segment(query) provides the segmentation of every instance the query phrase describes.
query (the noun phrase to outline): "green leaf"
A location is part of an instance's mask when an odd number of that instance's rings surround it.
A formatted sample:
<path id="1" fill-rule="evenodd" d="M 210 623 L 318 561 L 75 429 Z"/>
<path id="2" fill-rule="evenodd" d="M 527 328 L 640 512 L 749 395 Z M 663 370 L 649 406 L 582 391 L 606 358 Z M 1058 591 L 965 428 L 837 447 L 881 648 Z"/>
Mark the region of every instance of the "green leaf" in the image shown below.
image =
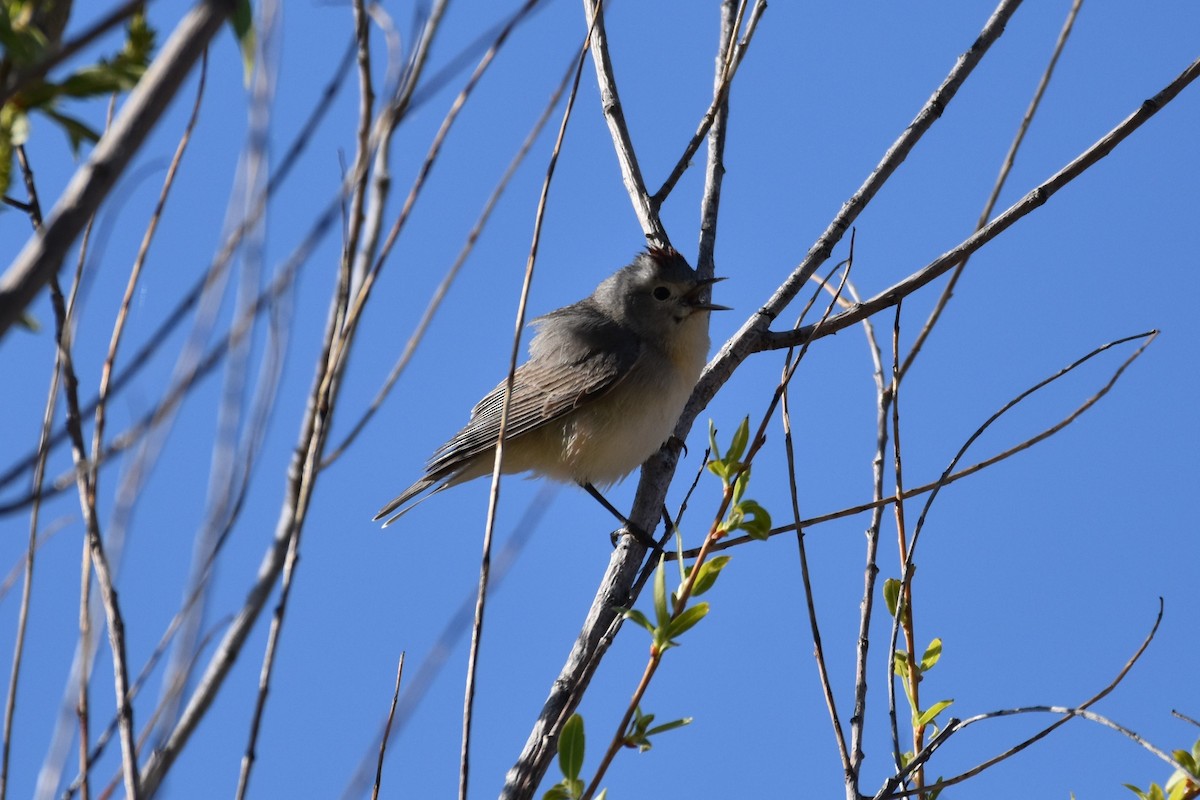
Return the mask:
<path id="1" fill-rule="evenodd" d="M 939 638 L 934 638 L 923 654 L 920 663 L 920 670 L 924 672 L 929 670 L 937 663 L 941 656 L 942 650 L 942 640 Z"/>
<path id="2" fill-rule="evenodd" d="M 653 599 L 656 621 L 655 629 L 664 629 L 670 623 L 670 613 L 668 609 L 665 584 L 665 563 L 664 556 L 660 556 L 654 579 Z"/>
<path id="3" fill-rule="evenodd" d="M 688 717 L 679 719 L 657 726 L 646 731 L 646 737 L 660 734 L 667 731 L 672 730 L 691 724 L 694 718 Z"/>
<path id="4" fill-rule="evenodd" d="M 753 500 L 745 500 L 736 507 L 743 517 L 732 529 L 744 529 L 751 538 L 759 540 L 768 540 L 771 527 L 771 516 L 760 504 Z"/>
<path id="5" fill-rule="evenodd" d="M 639 624 L 653 634 L 655 630 L 655 626 L 646 616 L 643 612 L 635 609 L 627 609 L 622 611 L 624 618 Z"/>
<path id="6" fill-rule="evenodd" d="M 893 669 L 894 673 L 907 679 L 908 669 L 908 654 L 904 651 L 897 650 L 894 654 L 893 659 Z"/>
<path id="7" fill-rule="evenodd" d="M 710 454 L 713 460 L 719 460 L 719 455 L 720 451 L 717 444 L 716 435 L 717 431 L 715 427 L 715 423 L 710 419 L 708 429 Z"/>
<path id="8" fill-rule="evenodd" d="M 243 66 L 244 83 L 248 88 L 253 73 L 255 50 L 255 33 L 253 25 L 253 13 L 250 0 L 237 0 L 230 22 L 233 32 L 238 43 L 242 58 Z"/>
<path id="9" fill-rule="evenodd" d="M 585 788 L 583 781 L 579 780 L 573 780 L 564 778 L 564 780 L 550 788 L 543 796 L 543 800 L 578 800 L 582 795 Z"/>
<path id="10" fill-rule="evenodd" d="M 740 423 L 733 437 L 729 450 L 725 452 L 724 460 L 730 463 L 735 462 L 739 462 L 744 454 L 749 440 L 749 418 L 747 414 Z"/>
<path id="11" fill-rule="evenodd" d="M 898 611 L 901 585 L 900 580 L 893 578 L 889 578 L 884 581 L 883 588 L 883 593 L 886 605 L 891 616 L 895 617 Z"/>
<path id="12" fill-rule="evenodd" d="M 693 585 L 692 596 L 699 596 L 711 589 L 721 571 L 731 560 L 731 556 L 716 556 L 701 564 L 699 573 Z"/>
<path id="13" fill-rule="evenodd" d="M 668 631 L 668 639 L 673 639 L 690 629 L 708 614 L 710 607 L 707 602 L 701 602 L 686 609 L 669 624 Z"/>
<path id="14" fill-rule="evenodd" d="M 568 780 L 574 781 L 578 780 L 583 764 L 585 744 L 584 725 L 582 718 L 579 714 L 575 712 L 564 725 L 559 737 L 558 748 L 558 755 L 561 771 Z"/>
<path id="15" fill-rule="evenodd" d="M 80 148 L 84 141 L 94 144 L 99 140 L 99 134 L 81 121 L 73 117 L 61 113 L 51 108 L 42 108 L 42 112 L 55 121 L 67 136 L 74 156 L 78 157 Z"/>
<path id="16" fill-rule="evenodd" d="M 1177 749 L 1172 752 L 1173 758 L 1182 766 L 1185 771 L 1195 775 L 1197 771 L 1197 763 L 1192 756 L 1187 750 Z"/>
<path id="17" fill-rule="evenodd" d="M 1139 797 L 1142 800 L 1146 800 L 1147 796 L 1142 790 L 1136 786 L 1131 784 L 1125 783 L 1124 786 Z"/>
<path id="18" fill-rule="evenodd" d="M 718 477 L 722 479 L 723 482 L 727 480 L 725 465 L 723 461 L 717 460 L 710 460 L 706 465 L 706 469 Z"/>
<path id="19" fill-rule="evenodd" d="M 595 800 L 606 800 L 607 796 L 607 789 L 605 788 L 599 792 L 596 796 Z"/>
<path id="20" fill-rule="evenodd" d="M 921 714 L 916 720 L 916 725 L 919 727 L 929 724 L 940 712 L 951 705 L 955 701 L 951 700 L 943 700 L 936 703 Z"/>

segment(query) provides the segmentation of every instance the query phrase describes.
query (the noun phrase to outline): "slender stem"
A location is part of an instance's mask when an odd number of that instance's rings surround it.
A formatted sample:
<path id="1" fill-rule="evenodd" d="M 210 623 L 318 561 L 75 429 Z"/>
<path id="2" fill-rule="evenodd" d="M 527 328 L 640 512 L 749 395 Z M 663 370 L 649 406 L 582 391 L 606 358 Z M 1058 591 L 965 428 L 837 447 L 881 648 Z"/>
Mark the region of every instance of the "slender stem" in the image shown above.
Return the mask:
<path id="1" fill-rule="evenodd" d="M 1063 26 L 1050 59 L 1000 168 L 998 176 L 976 224 L 976 230 L 982 228 L 988 221 L 1015 161 L 1016 154 L 1022 143 L 1040 103 L 1071 30 L 1083 0 L 1074 0 Z M 953 295 L 955 287 L 969 260 L 968 255 L 955 267 L 935 305 L 899 369 L 899 379 L 903 380 L 939 319 L 945 307 Z"/>

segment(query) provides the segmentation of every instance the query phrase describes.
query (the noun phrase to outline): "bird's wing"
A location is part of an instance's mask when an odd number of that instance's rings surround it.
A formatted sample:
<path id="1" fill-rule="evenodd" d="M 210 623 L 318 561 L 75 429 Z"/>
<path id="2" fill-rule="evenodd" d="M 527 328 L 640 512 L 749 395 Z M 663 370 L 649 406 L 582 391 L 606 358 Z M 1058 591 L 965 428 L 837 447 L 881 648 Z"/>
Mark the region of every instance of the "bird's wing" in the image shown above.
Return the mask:
<path id="1" fill-rule="evenodd" d="M 570 341 L 557 341 L 558 331 L 544 328 L 531 344 L 532 358 L 516 370 L 505 438 L 515 437 L 538 428 L 609 391 L 628 375 L 641 354 L 637 335 L 601 314 L 585 314 L 581 303 L 540 318 L 538 322 L 548 321 L 567 310 L 573 312 Z M 467 425 L 433 455 L 427 467 L 427 475 L 434 478 L 449 474 L 464 462 L 490 449 L 497 442 L 505 385 L 503 381 L 477 404 Z"/>

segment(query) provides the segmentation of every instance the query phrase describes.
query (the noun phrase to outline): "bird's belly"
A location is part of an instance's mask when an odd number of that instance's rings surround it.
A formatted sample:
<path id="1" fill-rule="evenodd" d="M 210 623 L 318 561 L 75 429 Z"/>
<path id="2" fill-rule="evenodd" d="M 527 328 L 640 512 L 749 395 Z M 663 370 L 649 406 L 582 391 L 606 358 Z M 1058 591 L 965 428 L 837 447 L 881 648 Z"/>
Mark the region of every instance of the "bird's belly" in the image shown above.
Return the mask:
<path id="1" fill-rule="evenodd" d="M 590 483 L 600 486 L 611 485 L 633 471 L 655 452 L 671 434 L 693 387 L 693 381 L 677 381 L 675 386 L 666 385 L 655 376 L 631 377 L 612 390 L 537 432 L 546 438 L 538 445 L 548 450 L 557 449 L 560 455 L 549 469 L 545 464 L 534 470 L 556 480 Z"/>

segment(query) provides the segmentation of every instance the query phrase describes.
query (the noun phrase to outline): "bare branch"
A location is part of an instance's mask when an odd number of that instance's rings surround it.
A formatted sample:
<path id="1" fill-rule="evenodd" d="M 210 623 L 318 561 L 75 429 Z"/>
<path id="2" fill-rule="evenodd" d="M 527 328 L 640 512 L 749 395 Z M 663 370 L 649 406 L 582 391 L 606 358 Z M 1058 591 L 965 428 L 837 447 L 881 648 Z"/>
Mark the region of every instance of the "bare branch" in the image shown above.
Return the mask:
<path id="1" fill-rule="evenodd" d="M 374 784 L 372 788 L 371 800 L 378 800 L 381 778 L 387 743 L 395 713 L 400 690 L 405 658 L 406 653 L 402 652 L 399 659 L 394 691 L 389 710 L 383 734 L 380 743 Z"/>
<path id="2" fill-rule="evenodd" d="M 625 120 L 617 89 L 612 63 L 609 55 L 604 21 L 603 0 L 584 0 L 584 9 L 590 32 L 590 45 L 601 95 L 601 104 L 615 148 L 624 184 L 641 227 L 649 245 L 655 247 L 669 247 L 670 242 L 658 214 L 656 206 L 648 195 Z"/>
<path id="3" fill-rule="evenodd" d="M 821 335 L 829 335 L 892 305 L 951 269 L 962 259 L 974 252 L 1026 215 L 1042 205 L 1057 192 L 1105 157 L 1135 130 L 1165 107 L 1185 88 L 1200 75 L 1200 59 L 1196 59 L 1160 92 L 1148 100 L 1099 140 L 1059 171 L 981 229 L 954 248 L 909 277 L 849 310 L 832 317 Z M 786 347 L 813 334 L 812 330 L 807 329 L 762 334 L 752 349 L 765 350 Z"/>
<path id="4" fill-rule="evenodd" d="M 1053 73 L 1055 67 L 1073 27 L 1075 19 L 1082 4 L 1082 0 L 1074 0 L 1048 63 L 1001 166 L 998 176 L 976 224 L 976 230 L 982 228 L 988 221 L 1015 160 L 1015 156 L 1022 143 Z M 968 262 L 969 256 L 960 261 L 954 269 L 934 307 L 911 347 L 899 371 L 900 381 L 905 376 L 939 319 L 943 310 L 951 298 L 958 281 Z"/>

